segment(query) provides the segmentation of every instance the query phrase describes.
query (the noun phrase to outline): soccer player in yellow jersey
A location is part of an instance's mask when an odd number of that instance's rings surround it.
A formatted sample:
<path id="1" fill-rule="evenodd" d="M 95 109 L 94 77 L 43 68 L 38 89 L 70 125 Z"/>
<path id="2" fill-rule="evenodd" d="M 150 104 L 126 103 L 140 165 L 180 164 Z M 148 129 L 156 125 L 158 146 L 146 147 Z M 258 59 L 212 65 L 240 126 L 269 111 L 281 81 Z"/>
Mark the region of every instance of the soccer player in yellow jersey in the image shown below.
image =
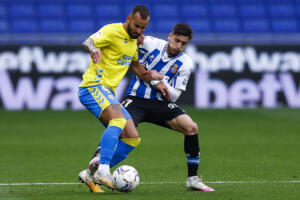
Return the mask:
<path id="1" fill-rule="evenodd" d="M 98 185 L 104 185 L 114 190 L 111 178 L 110 167 L 110 163 L 115 153 L 122 154 L 122 151 L 126 151 L 126 155 L 138 145 L 140 140 L 137 130 L 131 117 L 124 107 L 119 103 L 114 94 L 117 87 L 129 68 L 140 67 L 142 73 L 143 68 L 138 64 L 137 39 L 144 31 L 147 26 L 150 19 L 150 14 L 148 10 L 145 6 L 138 5 L 133 8 L 125 23 L 121 23 L 109 24 L 103 27 L 97 32 L 88 38 L 83 44 L 84 49 L 88 51 L 91 55 L 91 61 L 89 66 L 83 75 L 83 79 L 79 89 L 79 98 L 82 104 L 102 122 L 107 127 L 102 135 L 100 143 L 101 148 L 99 168 L 96 172 L 92 172 L 88 169 L 79 173 L 79 177 L 81 181 L 88 185 L 92 192 L 103 192 Z M 131 131 L 125 135 L 120 136 L 125 126 Z M 139 70 L 133 69 L 134 73 Z"/>

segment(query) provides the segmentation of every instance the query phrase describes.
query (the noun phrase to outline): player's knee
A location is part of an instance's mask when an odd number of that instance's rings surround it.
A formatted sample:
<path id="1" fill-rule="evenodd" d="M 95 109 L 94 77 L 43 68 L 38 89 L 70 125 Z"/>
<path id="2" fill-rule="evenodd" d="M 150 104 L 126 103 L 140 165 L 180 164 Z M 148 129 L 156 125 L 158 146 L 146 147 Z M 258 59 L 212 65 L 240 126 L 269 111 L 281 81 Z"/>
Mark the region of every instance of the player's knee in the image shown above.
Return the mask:
<path id="1" fill-rule="evenodd" d="M 111 119 L 109 122 L 109 126 L 114 126 L 118 127 L 122 129 L 124 129 L 125 126 L 127 121 L 125 118 L 114 118 L 115 119 Z"/>
<path id="2" fill-rule="evenodd" d="M 198 134 L 198 125 L 196 123 L 192 122 L 185 130 L 185 135 L 194 135 Z"/>
<path id="3" fill-rule="evenodd" d="M 140 143 L 141 139 L 140 137 L 138 138 L 123 138 L 120 140 L 127 144 L 133 147 L 137 147 Z"/>

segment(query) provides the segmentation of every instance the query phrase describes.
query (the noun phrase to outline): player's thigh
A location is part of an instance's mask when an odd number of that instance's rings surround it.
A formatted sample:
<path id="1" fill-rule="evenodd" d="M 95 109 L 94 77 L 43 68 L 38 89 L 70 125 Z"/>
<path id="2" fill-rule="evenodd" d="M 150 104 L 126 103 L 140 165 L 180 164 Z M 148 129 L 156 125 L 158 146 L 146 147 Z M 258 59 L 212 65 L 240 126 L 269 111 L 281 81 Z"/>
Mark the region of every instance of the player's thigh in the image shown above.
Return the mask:
<path id="1" fill-rule="evenodd" d="M 180 115 L 171 120 L 167 121 L 167 123 L 172 129 L 180 132 L 186 135 L 193 135 L 198 133 L 198 127 L 196 123 L 192 120 L 190 116 L 186 114 L 181 114 L 183 115 Z"/>
<path id="2" fill-rule="evenodd" d="M 106 87 L 102 85 L 97 85 L 95 86 L 87 87 L 83 87 L 79 88 L 79 98 L 81 103 L 96 117 L 107 123 L 110 120 L 114 118 L 124 117 L 123 113 L 121 109 L 121 106 L 119 102 L 114 95 L 113 92 Z"/>
<path id="3" fill-rule="evenodd" d="M 148 122 L 171 129 L 173 128 L 167 123 L 170 121 L 181 115 L 185 114 L 185 111 L 183 110 L 174 103 L 168 102 L 156 101 L 156 103 L 152 105 L 151 110 L 151 114 L 150 118 L 147 119 Z"/>

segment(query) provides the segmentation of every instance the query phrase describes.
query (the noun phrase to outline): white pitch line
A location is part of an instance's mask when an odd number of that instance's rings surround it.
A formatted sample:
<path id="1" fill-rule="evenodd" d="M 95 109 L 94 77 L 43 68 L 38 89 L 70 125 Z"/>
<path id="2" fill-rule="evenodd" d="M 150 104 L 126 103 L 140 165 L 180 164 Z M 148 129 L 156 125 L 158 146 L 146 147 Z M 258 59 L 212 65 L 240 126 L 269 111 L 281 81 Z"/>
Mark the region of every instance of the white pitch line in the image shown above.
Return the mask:
<path id="1" fill-rule="evenodd" d="M 239 184 L 256 183 L 262 183 L 260 184 L 269 183 L 300 183 L 300 180 L 296 180 L 292 181 L 215 181 L 205 182 L 203 183 L 221 184 Z M 82 183 L 68 182 L 60 182 L 54 183 L 56 182 L 50 183 L 42 182 L 39 182 L 35 183 L 0 183 L 0 186 L 21 186 L 40 185 L 77 185 Z M 142 182 L 139 184 L 183 184 L 186 182 L 179 182 L 173 181 L 175 182 L 170 181 L 172 182 Z"/>

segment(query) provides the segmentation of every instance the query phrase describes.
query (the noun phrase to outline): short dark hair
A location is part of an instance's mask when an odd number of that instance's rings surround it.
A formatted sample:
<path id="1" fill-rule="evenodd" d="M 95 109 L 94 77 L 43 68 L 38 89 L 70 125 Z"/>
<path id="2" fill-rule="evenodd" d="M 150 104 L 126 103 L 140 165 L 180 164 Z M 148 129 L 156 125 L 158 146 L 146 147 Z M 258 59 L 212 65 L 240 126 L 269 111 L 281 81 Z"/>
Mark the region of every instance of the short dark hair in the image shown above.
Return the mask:
<path id="1" fill-rule="evenodd" d="M 184 23 L 179 23 L 175 25 L 174 26 L 172 30 L 172 33 L 178 35 L 188 36 L 189 38 L 189 40 L 191 40 L 193 35 L 193 31 L 189 25 Z"/>
<path id="2" fill-rule="evenodd" d="M 148 8 L 142 5 L 136 5 L 132 10 L 130 14 L 132 16 L 133 16 L 138 12 L 143 20 L 145 20 L 150 16 L 150 12 L 149 12 Z"/>

